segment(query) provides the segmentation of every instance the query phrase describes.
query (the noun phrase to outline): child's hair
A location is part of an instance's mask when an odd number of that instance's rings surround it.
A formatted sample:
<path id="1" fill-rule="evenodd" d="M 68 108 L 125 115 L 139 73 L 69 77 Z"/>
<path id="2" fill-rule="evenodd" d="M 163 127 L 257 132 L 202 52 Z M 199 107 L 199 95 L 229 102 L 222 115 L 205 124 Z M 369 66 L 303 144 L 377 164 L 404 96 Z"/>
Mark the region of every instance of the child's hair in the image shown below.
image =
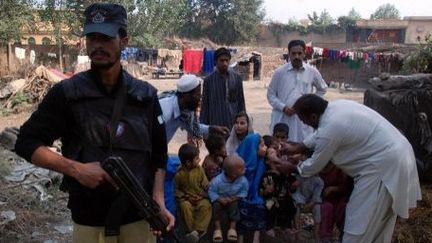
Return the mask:
<path id="1" fill-rule="evenodd" d="M 192 161 L 195 157 L 199 155 L 199 149 L 194 145 L 186 143 L 181 146 L 178 153 L 179 158 L 182 164 L 184 164 L 188 161 Z"/>
<path id="2" fill-rule="evenodd" d="M 208 138 L 205 141 L 205 146 L 210 154 L 214 154 L 216 150 L 222 149 L 220 148 L 224 146 L 225 146 L 225 138 L 219 135 L 215 134 L 210 134 Z"/>
<path id="3" fill-rule="evenodd" d="M 245 117 L 248 124 L 249 126 L 250 122 L 249 117 L 247 113 L 245 111 L 241 111 L 235 115 L 234 119 L 234 123 L 236 122 L 237 118 L 244 117 Z"/>
<path id="4" fill-rule="evenodd" d="M 277 143 L 277 139 L 274 137 L 269 135 L 265 135 L 261 138 L 263 138 L 265 144 L 268 148 L 273 147 L 271 146 Z"/>
<path id="5" fill-rule="evenodd" d="M 229 155 L 231 156 L 227 156 L 224 160 L 223 166 L 223 170 L 228 174 L 232 173 L 232 170 L 235 169 L 238 164 L 245 164 L 244 160 L 239 156 L 237 155 Z"/>
<path id="6" fill-rule="evenodd" d="M 283 123 L 277 123 L 274 127 L 273 131 L 273 135 L 278 132 L 281 132 L 286 133 L 286 134 L 288 138 L 289 132 L 289 126 L 287 124 Z"/>

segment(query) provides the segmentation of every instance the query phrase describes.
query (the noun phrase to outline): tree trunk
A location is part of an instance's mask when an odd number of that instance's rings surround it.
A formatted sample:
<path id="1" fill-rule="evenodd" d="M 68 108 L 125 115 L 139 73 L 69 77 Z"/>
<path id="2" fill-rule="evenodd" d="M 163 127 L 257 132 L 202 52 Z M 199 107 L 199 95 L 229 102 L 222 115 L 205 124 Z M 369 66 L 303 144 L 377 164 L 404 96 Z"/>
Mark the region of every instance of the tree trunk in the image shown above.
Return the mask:
<path id="1" fill-rule="evenodd" d="M 8 42 L 7 47 L 7 62 L 8 72 L 10 73 L 12 70 L 12 43 L 10 42 Z"/>

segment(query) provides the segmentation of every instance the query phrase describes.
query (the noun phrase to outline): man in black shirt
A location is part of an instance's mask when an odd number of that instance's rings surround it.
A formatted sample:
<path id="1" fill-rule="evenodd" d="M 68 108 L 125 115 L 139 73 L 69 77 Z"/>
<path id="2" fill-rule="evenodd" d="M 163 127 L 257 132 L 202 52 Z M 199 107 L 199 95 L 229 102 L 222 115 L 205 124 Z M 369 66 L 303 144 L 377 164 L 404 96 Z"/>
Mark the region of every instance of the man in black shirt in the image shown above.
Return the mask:
<path id="1" fill-rule="evenodd" d="M 91 70 L 76 75 L 55 85 L 48 93 L 37 109 L 21 128 L 16 145 L 16 153 L 35 164 L 65 174 L 61 189 L 69 193 L 68 207 L 71 211 L 74 223 L 73 242 L 104 242 L 114 236 L 118 242 L 150 242 L 155 241 L 148 224 L 138 213 L 135 207 L 115 190 L 116 185 L 110 177 L 101 167 L 102 160 L 111 154 L 122 157 L 146 190 L 160 206 L 162 213 L 169 222 L 168 231 L 174 226 L 174 217 L 165 209 L 163 184 L 167 157 L 167 144 L 162 114 L 155 88 L 146 82 L 135 79 L 122 69 L 120 62 L 121 49 L 128 44 L 127 27 L 127 18 L 125 9 L 121 5 L 96 3 L 88 7 L 84 14 L 86 18 L 84 28 L 87 45 L 87 52 L 92 62 Z M 59 137 L 62 142 L 62 155 L 52 152 L 48 147 Z"/>
<path id="2" fill-rule="evenodd" d="M 204 79 L 201 109 L 200 118 L 201 124 L 223 126 L 231 130 L 233 126 L 235 116 L 241 111 L 246 111 L 245 103 L 242 80 L 239 74 L 230 68 L 229 65 L 231 58 L 231 54 L 229 50 L 222 47 L 215 51 L 216 70 Z"/>

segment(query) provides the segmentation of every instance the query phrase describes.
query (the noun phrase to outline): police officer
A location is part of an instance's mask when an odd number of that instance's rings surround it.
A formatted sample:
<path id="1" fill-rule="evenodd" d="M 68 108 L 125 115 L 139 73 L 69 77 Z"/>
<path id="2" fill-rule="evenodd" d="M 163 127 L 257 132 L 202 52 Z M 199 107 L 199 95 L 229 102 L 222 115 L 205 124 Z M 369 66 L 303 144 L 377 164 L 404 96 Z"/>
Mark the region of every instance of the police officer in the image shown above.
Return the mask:
<path id="1" fill-rule="evenodd" d="M 146 82 L 135 79 L 120 66 L 120 51 L 128 44 L 127 27 L 127 13 L 121 5 L 97 3 L 88 7 L 84 12 L 85 22 L 83 35 L 86 37 L 87 53 L 91 60 L 91 69 L 76 75 L 55 85 L 48 93 L 37 109 L 21 128 L 16 145 L 16 153 L 35 164 L 65 174 L 61 188 L 69 193 L 68 207 L 71 211 L 74 223 L 73 242 L 154 242 L 155 240 L 148 223 L 139 216 L 137 210 L 126 200 L 120 200 L 112 179 L 101 167 L 100 163 L 108 154 L 114 154 L 122 157 L 146 190 L 160 206 L 163 214 L 169 222 L 168 231 L 174 226 L 174 217 L 165 209 L 163 186 L 167 156 L 167 147 L 165 131 L 162 115 L 155 88 Z M 57 139 L 62 139 L 62 155 L 53 152 L 48 148 Z"/>

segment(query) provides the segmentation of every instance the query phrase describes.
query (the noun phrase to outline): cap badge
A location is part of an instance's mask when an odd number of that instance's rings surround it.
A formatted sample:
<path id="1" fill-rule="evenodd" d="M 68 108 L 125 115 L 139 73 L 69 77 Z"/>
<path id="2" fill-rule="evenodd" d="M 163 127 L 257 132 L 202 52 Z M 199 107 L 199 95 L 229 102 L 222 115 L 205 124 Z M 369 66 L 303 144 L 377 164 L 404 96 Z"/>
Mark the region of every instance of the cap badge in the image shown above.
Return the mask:
<path id="1" fill-rule="evenodd" d="M 105 20 L 105 18 L 102 12 L 101 11 L 97 11 L 93 16 L 92 18 L 92 22 L 98 24 L 103 23 Z"/>

